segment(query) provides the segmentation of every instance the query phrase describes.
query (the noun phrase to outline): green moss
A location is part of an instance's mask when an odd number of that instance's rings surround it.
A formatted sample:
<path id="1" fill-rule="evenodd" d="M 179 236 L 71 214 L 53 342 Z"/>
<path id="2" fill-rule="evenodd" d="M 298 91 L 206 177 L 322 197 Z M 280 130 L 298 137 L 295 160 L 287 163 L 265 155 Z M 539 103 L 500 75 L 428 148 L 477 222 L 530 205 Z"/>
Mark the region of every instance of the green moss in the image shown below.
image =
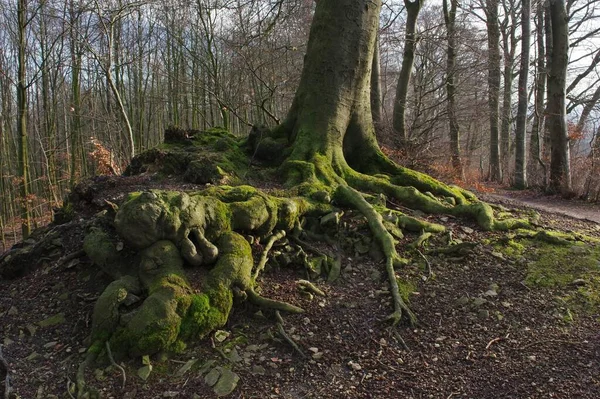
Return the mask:
<path id="1" fill-rule="evenodd" d="M 410 295 L 412 295 L 416 290 L 416 285 L 411 281 L 407 279 L 399 278 L 397 278 L 398 290 L 401 297 L 403 301 L 407 303 L 410 302 Z"/>
<path id="2" fill-rule="evenodd" d="M 565 290 L 563 299 L 571 309 L 579 311 L 596 311 L 600 305 L 600 247 L 584 243 L 578 243 L 566 245 L 562 244 L 552 244 L 547 242 L 534 240 L 527 240 L 524 244 L 530 253 L 526 283 L 531 286 L 555 288 Z"/>

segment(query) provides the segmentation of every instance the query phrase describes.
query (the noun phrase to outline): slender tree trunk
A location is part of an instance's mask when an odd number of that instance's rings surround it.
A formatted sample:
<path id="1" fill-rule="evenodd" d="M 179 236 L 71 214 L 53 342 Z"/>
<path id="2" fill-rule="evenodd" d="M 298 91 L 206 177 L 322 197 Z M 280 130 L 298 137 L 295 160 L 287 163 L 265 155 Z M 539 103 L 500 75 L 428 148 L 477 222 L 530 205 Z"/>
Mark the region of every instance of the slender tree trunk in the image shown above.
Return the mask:
<path id="1" fill-rule="evenodd" d="M 18 71 L 17 94 L 17 132 L 19 139 L 18 171 L 20 192 L 21 229 L 24 240 L 31 234 L 31 219 L 29 182 L 28 146 L 27 123 L 28 114 L 27 105 L 26 58 L 26 36 L 27 4 L 26 0 L 18 0 L 17 8 L 18 20 Z"/>
<path id="2" fill-rule="evenodd" d="M 565 6 L 565 0 L 549 0 L 552 31 L 552 59 L 548 81 L 548 115 L 551 139 L 550 184 L 550 189 L 555 192 L 560 192 L 567 194 L 571 192 L 570 158 L 568 140 L 568 134 L 566 118 L 566 79 L 568 60 L 569 41 L 568 32 L 568 19 Z"/>
<path id="3" fill-rule="evenodd" d="M 380 54 L 379 47 L 379 35 L 378 33 L 376 40 L 375 48 L 374 49 L 373 62 L 371 76 L 371 107 L 373 122 L 377 125 L 382 122 L 383 112 L 382 97 L 381 74 Z"/>
<path id="4" fill-rule="evenodd" d="M 80 83 L 82 56 L 78 43 L 77 35 L 78 15 L 79 11 L 75 9 L 74 0 L 70 0 L 70 46 L 71 68 L 71 91 L 70 124 L 71 160 L 70 183 L 72 187 L 82 175 L 83 163 L 82 153 L 83 149 L 81 126 L 81 112 Z"/>
<path id="5" fill-rule="evenodd" d="M 546 67 L 546 62 L 544 28 L 544 4 L 540 1 L 537 6 L 536 17 L 537 24 L 536 27 L 537 52 L 536 71 L 535 98 L 534 113 L 531 132 L 530 147 L 530 157 L 531 161 L 528 165 L 530 178 L 537 177 L 541 174 L 542 180 L 542 184 L 546 186 L 546 167 L 541 155 L 545 116 L 544 112 L 547 74 Z"/>
<path id="6" fill-rule="evenodd" d="M 447 57 L 446 74 L 447 108 L 449 123 L 450 139 L 451 161 L 453 167 L 456 175 L 463 178 L 463 171 L 460 156 L 460 133 L 456 110 L 456 40 L 455 23 L 458 4 L 458 0 L 450 0 L 450 10 L 448 7 L 448 0 L 443 0 L 443 6 L 444 18 L 447 31 Z"/>
<path id="7" fill-rule="evenodd" d="M 600 86 L 598 86 L 594 92 L 591 98 L 586 102 L 584 107 L 578 120 L 576 127 L 576 132 L 583 135 L 586 125 L 587 121 L 596 105 L 600 99 Z"/>
<path id="8" fill-rule="evenodd" d="M 421 0 L 404 0 L 407 16 L 404 46 L 402 64 L 396 89 L 396 98 L 394 103 L 393 120 L 393 127 L 395 135 L 404 143 L 409 139 L 409 134 L 406 124 L 406 110 L 408 91 L 412 72 L 417 41 L 416 33 L 417 21 L 418 17 L 423 1 Z"/>
<path id="9" fill-rule="evenodd" d="M 518 87 L 518 106 L 516 124 L 516 147 L 515 162 L 514 185 L 516 188 L 523 189 L 527 187 L 527 179 L 526 138 L 527 122 L 528 100 L 528 82 L 529 66 L 530 44 L 530 0 L 522 0 L 522 16 L 521 27 L 522 31 L 521 46 L 521 57 Z"/>
<path id="10" fill-rule="evenodd" d="M 502 172 L 500 160 L 499 125 L 499 103 L 501 72 L 500 69 L 500 51 L 499 47 L 500 35 L 498 16 L 498 0 L 487 0 L 486 9 L 488 40 L 488 96 L 490 127 L 490 162 L 489 179 L 498 182 L 502 180 Z"/>

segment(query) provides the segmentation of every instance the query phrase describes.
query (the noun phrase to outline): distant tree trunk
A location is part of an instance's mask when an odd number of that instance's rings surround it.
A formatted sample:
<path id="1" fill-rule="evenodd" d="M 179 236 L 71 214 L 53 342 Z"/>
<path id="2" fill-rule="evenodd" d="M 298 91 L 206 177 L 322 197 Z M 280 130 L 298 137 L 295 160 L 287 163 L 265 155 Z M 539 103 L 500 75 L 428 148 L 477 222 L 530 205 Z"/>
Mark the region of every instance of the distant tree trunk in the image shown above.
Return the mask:
<path id="1" fill-rule="evenodd" d="M 417 43 L 416 36 L 416 24 L 423 0 L 404 0 L 407 16 L 404 46 L 402 64 L 397 84 L 393 115 L 393 127 L 395 135 L 403 142 L 407 141 L 409 137 L 405 121 L 408 90 L 414 62 L 414 57 Z"/>
<path id="2" fill-rule="evenodd" d="M 29 205 L 30 201 L 29 194 L 29 176 L 28 153 L 27 120 L 28 115 L 27 104 L 26 60 L 26 45 L 27 7 L 26 0 L 18 0 L 17 7 L 18 31 L 18 70 L 17 93 L 17 132 L 19 141 L 18 171 L 20 194 L 21 228 L 23 239 L 28 238 L 31 233 L 31 211 Z"/>
<path id="3" fill-rule="evenodd" d="M 548 81 L 548 120 L 550 132 L 551 146 L 550 177 L 550 190 L 554 192 L 570 193 L 571 187 L 570 159 L 566 118 L 566 79 L 568 60 L 569 41 L 568 32 L 568 18 L 565 6 L 565 0 L 550 0 L 550 13 L 552 33 L 552 59 Z"/>
<path id="4" fill-rule="evenodd" d="M 504 174 L 504 177 L 508 177 L 509 170 L 510 148 L 510 133 L 512 117 L 512 94 L 514 75 L 515 55 L 518 42 L 516 36 L 516 24 L 515 3 L 511 3 L 507 7 L 505 6 L 506 18 L 503 24 L 502 34 L 504 63 L 503 74 L 504 85 L 503 90 L 502 110 L 500 136 L 500 160 Z"/>
<path id="5" fill-rule="evenodd" d="M 518 89 L 518 106 L 516 122 L 516 148 L 515 161 L 514 184 L 516 188 L 523 189 L 527 187 L 527 175 L 526 140 L 527 122 L 528 100 L 528 82 L 529 66 L 530 44 L 530 0 L 522 0 L 522 17 L 521 28 L 522 32 L 521 45 L 521 56 Z"/>
<path id="6" fill-rule="evenodd" d="M 536 71 L 535 96 L 535 101 L 529 151 L 531 161 L 528 166 L 530 177 L 534 176 L 537 177 L 541 172 L 542 178 L 542 184 L 546 186 L 546 167 L 541 155 L 544 126 L 544 111 L 547 73 L 546 68 L 546 62 L 544 30 L 544 4 L 540 1 L 537 6 L 536 17 L 537 24 L 536 28 L 537 52 Z"/>
<path id="7" fill-rule="evenodd" d="M 77 33 L 78 15 L 79 11 L 75 9 L 74 0 L 71 0 L 69 5 L 70 39 L 71 73 L 71 106 L 70 111 L 71 115 L 70 122 L 71 158 L 70 185 L 74 185 L 77 179 L 81 177 L 83 173 L 84 163 L 81 125 L 81 110 L 80 85 L 82 53 L 78 44 Z"/>
<path id="8" fill-rule="evenodd" d="M 493 181 L 502 181 L 502 172 L 500 160 L 499 127 L 499 104 L 500 82 L 501 71 L 500 70 L 500 51 L 499 47 L 500 33 L 498 18 L 498 0 L 488 0 L 486 4 L 487 31 L 488 33 L 488 96 L 490 127 L 490 162 L 489 179 Z"/>
<path id="9" fill-rule="evenodd" d="M 587 121 L 598 101 L 600 101 L 600 86 L 598 86 L 595 91 L 591 98 L 587 101 L 586 101 L 583 109 L 577 123 L 576 130 L 577 133 L 584 133 Z"/>
<path id="10" fill-rule="evenodd" d="M 382 99 L 381 74 L 379 43 L 379 33 L 377 35 L 374 52 L 371 76 L 371 108 L 373 120 L 376 126 L 382 122 L 382 116 L 383 112 Z"/>
<path id="11" fill-rule="evenodd" d="M 451 161 L 453 167 L 456 175 L 463 178 L 463 171 L 460 156 L 460 132 L 456 112 L 456 81 L 455 77 L 456 69 L 456 42 L 455 23 L 458 0 L 450 0 L 450 10 L 448 7 L 448 0 L 443 0 L 443 7 L 444 19 L 447 31 L 447 53 L 446 80 L 445 84 L 447 93 L 447 110 L 449 122 Z"/>

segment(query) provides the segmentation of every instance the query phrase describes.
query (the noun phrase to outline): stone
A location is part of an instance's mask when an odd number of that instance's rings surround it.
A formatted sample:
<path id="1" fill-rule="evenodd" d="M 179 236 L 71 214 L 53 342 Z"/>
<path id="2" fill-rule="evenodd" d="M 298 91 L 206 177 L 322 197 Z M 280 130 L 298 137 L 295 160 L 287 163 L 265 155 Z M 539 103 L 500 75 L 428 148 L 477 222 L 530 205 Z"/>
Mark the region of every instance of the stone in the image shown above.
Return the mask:
<path id="1" fill-rule="evenodd" d="M 211 387 L 215 385 L 219 379 L 221 375 L 220 367 L 216 367 L 218 368 L 214 368 L 208 372 L 204 378 L 205 383 Z"/>
<path id="2" fill-rule="evenodd" d="M 58 314 L 51 316 L 46 319 L 39 322 L 37 324 L 41 327 L 49 327 L 59 325 L 64 323 L 65 322 L 65 318 L 64 313 L 58 313 Z"/>
<path id="3" fill-rule="evenodd" d="M 214 391 L 217 396 L 220 397 L 228 395 L 236 388 L 240 378 L 237 374 L 232 371 L 228 369 L 224 368 L 221 373 L 219 380 L 213 388 Z"/>

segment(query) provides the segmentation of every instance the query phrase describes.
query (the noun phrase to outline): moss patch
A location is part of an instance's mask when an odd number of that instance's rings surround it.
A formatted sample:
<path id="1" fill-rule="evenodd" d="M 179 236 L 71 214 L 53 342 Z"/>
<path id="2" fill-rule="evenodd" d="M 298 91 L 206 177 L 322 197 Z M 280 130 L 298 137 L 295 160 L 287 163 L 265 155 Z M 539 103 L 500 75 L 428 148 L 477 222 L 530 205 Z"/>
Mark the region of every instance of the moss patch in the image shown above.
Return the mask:
<path id="1" fill-rule="evenodd" d="M 558 244 L 551 244 L 544 241 L 528 240 L 523 243 L 530 252 L 527 272 L 526 283 L 531 286 L 556 288 L 566 290 L 562 298 L 570 308 L 577 311 L 596 312 L 600 304 L 600 246 L 580 242 L 566 245 L 562 242 Z"/>

